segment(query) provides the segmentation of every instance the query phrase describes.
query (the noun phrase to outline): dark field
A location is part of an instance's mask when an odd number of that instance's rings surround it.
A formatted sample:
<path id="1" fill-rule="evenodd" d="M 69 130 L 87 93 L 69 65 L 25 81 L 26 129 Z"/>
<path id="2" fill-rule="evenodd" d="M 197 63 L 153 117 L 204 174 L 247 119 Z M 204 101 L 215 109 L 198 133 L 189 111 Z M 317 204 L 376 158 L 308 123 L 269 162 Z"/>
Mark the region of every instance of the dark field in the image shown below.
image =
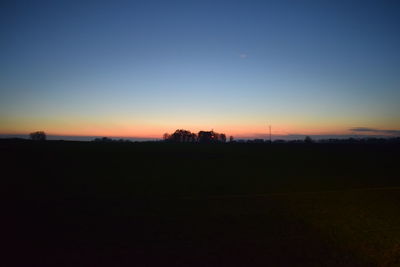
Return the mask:
<path id="1" fill-rule="evenodd" d="M 152 143 L 108 143 L 51 141 L 43 142 L 0 140 L 2 171 L 1 183 L 3 235 L 6 244 L 7 266 L 253 266 L 400 266 L 400 203 L 399 144 L 394 144 L 309 144 L 217 144 L 213 145 Z"/>

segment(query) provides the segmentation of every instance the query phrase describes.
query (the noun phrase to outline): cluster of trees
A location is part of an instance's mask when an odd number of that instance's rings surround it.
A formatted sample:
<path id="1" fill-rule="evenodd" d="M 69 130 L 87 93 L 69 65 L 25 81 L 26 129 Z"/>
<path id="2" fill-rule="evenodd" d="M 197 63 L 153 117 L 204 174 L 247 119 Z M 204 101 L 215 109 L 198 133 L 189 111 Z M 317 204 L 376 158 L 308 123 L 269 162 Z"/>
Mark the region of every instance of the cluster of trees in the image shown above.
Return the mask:
<path id="1" fill-rule="evenodd" d="M 166 141 L 173 142 L 189 142 L 210 143 L 225 143 L 227 138 L 225 134 L 223 133 L 219 133 L 212 131 L 201 131 L 196 134 L 189 131 L 188 130 L 178 129 L 172 134 L 165 133 L 162 138 Z M 230 141 L 232 141 L 234 137 L 230 136 Z"/>

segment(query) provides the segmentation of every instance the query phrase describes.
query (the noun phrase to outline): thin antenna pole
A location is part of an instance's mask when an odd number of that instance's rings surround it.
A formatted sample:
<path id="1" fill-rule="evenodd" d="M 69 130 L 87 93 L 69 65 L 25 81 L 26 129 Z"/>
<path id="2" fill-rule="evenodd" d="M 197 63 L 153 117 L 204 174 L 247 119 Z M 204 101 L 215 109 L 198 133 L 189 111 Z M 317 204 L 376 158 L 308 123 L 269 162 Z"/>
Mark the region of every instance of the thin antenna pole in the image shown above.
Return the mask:
<path id="1" fill-rule="evenodd" d="M 269 125 L 269 131 L 270 143 L 272 143 L 272 139 L 271 130 L 271 125 Z"/>

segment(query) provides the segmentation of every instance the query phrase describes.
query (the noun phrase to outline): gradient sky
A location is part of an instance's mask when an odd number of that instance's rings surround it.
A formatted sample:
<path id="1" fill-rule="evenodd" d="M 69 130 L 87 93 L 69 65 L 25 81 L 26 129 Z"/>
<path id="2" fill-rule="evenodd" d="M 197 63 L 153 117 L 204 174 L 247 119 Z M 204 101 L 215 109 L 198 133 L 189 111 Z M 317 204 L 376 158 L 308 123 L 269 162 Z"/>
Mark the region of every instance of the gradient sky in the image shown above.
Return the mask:
<path id="1" fill-rule="evenodd" d="M 161 137 L 163 133 L 182 128 L 194 131 L 210 129 L 239 137 L 258 137 L 268 132 L 268 125 L 272 124 L 274 135 L 309 134 L 393 133 L 400 129 L 400 1 L 371 1 L 300 1 L 215 1 L 73 1 L 3 1 L 0 6 L 0 134 L 24 134 L 37 130 L 43 130 L 50 134 L 67 135 L 92 135 L 138 137 Z"/>

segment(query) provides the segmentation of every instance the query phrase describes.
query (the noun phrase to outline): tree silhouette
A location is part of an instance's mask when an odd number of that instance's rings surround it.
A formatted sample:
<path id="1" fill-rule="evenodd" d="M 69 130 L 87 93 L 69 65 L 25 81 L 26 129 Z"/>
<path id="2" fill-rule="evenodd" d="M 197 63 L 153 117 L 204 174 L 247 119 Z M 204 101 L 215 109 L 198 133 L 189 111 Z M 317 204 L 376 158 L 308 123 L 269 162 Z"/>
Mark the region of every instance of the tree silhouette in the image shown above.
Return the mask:
<path id="1" fill-rule="evenodd" d="M 201 143 L 211 143 L 215 141 L 215 133 L 212 131 L 200 131 L 198 134 L 198 141 Z"/>
<path id="2" fill-rule="evenodd" d="M 30 138 L 33 140 L 38 141 L 42 141 L 46 140 L 46 135 L 44 131 L 38 131 L 30 133 Z"/>
<path id="3" fill-rule="evenodd" d="M 178 129 L 171 135 L 170 135 L 168 140 L 175 142 L 195 142 L 197 138 L 196 134 L 190 132 L 190 131 L 182 129 Z M 165 133 L 164 136 L 165 137 L 166 137 Z"/>
<path id="4" fill-rule="evenodd" d="M 203 143 L 211 143 L 226 142 L 226 135 L 224 134 L 220 134 L 216 132 L 212 131 L 200 131 L 198 134 L 198 142 Z"/>

